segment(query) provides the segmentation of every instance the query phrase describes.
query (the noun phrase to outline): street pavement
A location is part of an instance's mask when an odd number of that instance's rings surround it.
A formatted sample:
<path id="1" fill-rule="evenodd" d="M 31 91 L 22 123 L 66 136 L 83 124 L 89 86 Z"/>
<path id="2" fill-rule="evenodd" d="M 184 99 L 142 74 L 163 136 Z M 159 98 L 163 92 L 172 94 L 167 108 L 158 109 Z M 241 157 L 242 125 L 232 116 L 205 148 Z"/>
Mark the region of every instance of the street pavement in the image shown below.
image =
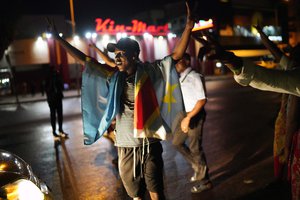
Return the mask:
<path id="1" fill-rule="evenodd" d="M 206 84 L 208 93 L 208 102 L 206 106 L 207 116 L 204 128 L 203 144 L 209 166 L 211 179 L 214 186 L 211 190 L 196 194 L 191 194 L 190 189 L 193 185 L 187 181 L 192 174 L 192 169 L 179 153 L 170 145 L 170 141 L 163 141 L 163 147 L 165 191 L 167 199 L 174 200 L 184 200 L 199 199 L 203 200 L 236 199 L 286 199 L 286 195 L 282 189 L 276 186 L 273 174 L 273 162 L 272 155 L 274 122 L 279 108 L 280 98 L 279 94 L 255 90 L 249 87 L 242 87 L 235 83 L 231 77 L 226 76 L 220 79 L 209 79 Z M 54 142 L 51 132 L 49 109 L 45 97 L 40 94 L 33 96 L 28 95 L 19 97 L 20 104 L 15 104 L 15 97 L 0 97 L 0 148 L 10 151 L 21 157 L 32 166 L 33 171 L 51 187 L 55 199 L 71 200 L 76 199 L 117 199 L 129 199 L 122 185 L 117 168 L 112 162 L 116 155 L 116 150 L 110 140 L 103 138 L 99 139 L 95 144 L 87 146 L 83 145 L 82 121 L 81 117 L 80 98 L 77 91 L 65 91 L 64 108 L 64 131 L 70 134 L 70 138 L 58 143 Z"/>

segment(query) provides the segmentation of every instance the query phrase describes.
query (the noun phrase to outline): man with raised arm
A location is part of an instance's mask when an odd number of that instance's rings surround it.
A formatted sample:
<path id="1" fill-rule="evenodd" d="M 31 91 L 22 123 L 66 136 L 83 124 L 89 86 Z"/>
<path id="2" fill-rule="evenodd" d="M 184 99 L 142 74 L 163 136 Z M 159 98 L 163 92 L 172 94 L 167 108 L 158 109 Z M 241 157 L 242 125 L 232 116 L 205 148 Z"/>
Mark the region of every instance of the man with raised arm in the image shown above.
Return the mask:
<path id="1" fill-rule="evenodd" d="M 191 19 L 189 6 L 187 4 L 187 19 L 185 28 L 180 39 L 171 55 L 167 56 L 161 60 L 158 60 L 153 63 L 144 63 L 140 62 L 139 57 L 140 50 L 139 45 L 136 41 L 129 38 L 122 38 L 116 44 L 108 43 L 107 50 L 115 53 L 115 68 L 108 68 L 88 57 L 78 50 L 73 47 L 57 35 L 56 31 L 53 31 L 55 38 L 66 50 L 83 64 L 85 64 L 86 68 L 83 74 L 82 87 L 82 104 L 83 122 L 85 138 L 84 143 L 89 144 L 93 143 L 102 136 L 109 126 L 113 119 L 116 119 L 116 146 L 118 147 L 119 165 L 120 176 L 128 195 L 134 199 L 142 199 L 147 189 L 150 195 L 151 199 L 164 199 L 162 147 L 160 140 L 166 139 L 166 133 L 171 133 L 172 123 L 177 114 L 184 112 L 182 97 L 175 65 L 176 61 L 180 60 L 186 50 L 195 21 Z"/>

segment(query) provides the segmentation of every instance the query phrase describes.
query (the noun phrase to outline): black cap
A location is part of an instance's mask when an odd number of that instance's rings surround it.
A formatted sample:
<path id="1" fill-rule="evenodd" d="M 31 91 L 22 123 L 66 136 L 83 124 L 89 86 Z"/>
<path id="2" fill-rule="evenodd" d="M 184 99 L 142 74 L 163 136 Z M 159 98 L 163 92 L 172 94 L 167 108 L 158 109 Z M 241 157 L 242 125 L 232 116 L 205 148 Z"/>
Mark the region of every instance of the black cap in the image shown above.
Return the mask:
<path id="1" fill-rule="evenodd" d="M 108 51 L 110 52 L 114 52 L 116 48 L 119 50 L 124 51 L 130 53 L 136 53 L 138 55 L 140 52 L 140 50 L 138 42 L 132 39 L 128 38 L 122 38 L 116 43 L 108 43 L 107 48 Z"/>

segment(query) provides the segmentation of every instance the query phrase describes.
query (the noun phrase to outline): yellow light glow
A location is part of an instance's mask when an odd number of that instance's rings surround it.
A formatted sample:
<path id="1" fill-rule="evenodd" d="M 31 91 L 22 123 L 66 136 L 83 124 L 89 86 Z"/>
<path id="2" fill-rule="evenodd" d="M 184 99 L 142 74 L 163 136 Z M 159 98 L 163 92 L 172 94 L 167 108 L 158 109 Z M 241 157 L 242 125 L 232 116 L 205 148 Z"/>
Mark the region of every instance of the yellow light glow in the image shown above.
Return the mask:
<path id="1" fill-rule="evenodd" d="M 243 57 L 256 57 L 260 56 L 269 55 L 270 53 L 270 51 L 262 49 L 255 49 L 251 50 L 231 50 L 231 52 L 233 52 L 236 56 Z"/>
<path id="2" fill-rule="evenodd" d="M 193 33 L 195 31 L 206 29 L 215 27 L 214 26 L 213 21 L 214 20 L 210 19 L 206 21 L 205 20 L 201 20 L 197 23 L 195 23 L 195 25 L 193 29 L 192 28 Z"/>
<path id="3" fill-rule="evenodd" d="M 42 51 L 47 48 L 47 42 L 44 40 L 43 39 L 41 36 L 39 36 L 36 41 L 34 45 L 34 49 L 33 47 L 34 52 L 35 52 L 39 53 L 37 52 Z"/>
<path id="4" fill-rule="evenodd" d="M 44 195 L 36 185 L 30 181 L 22 179 L 14 183 L 9 185 L 5 186 L 5 188 L 7 195 L 7 199 L 10 200 L 16 200 L 14 199 L 23 200 L 29 200 L 27 199 L 34 200 L 44 200 Z"/>
<path id="5" fill-rule="evenodd" d="M 76 35 L 73 37 L 73 41 L 75 45 L 79 45 L 80 41 L 80 39 L 78 35 Z"/>
<path id="6" fill-rule="evenodd" d="M 80 39 L 78 35 L 75 35 L 73 39 L 75 40 L 73 41 L 79 41 L 79 39 Z"/>
<path id="7" fill-rule="evenodd" d="M 0 163 L 0 171 L 5 171 L 6 167 L 7 169 L 7 164 L 6 163 L 2 163 L 1 165 Z"/>

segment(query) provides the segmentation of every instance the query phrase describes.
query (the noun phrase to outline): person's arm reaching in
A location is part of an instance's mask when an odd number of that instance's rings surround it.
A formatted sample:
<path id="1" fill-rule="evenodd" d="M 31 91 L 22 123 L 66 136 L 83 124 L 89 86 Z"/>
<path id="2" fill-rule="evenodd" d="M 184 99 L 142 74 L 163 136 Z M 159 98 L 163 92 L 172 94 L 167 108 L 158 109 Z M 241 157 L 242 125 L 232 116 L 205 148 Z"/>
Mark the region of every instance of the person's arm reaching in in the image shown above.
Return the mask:
<path id="1" fill-rule="evenodd" d="M 240 84 L 244 86 L 250 86 L 254 88 L 266 91 L 271 91 L 281 93 L 294 94 L 292 95 L 300 96 L 300 69 L 287 70 L 287 71 L 271 69 L 264 68 L 256 65 L 251 60 L 247 59 L 242 59 L 241 57 L 235 56 L 232 52 L 228 52 L 224 50 L 222 46 L 218 42 L 211 40 L 208 35 L 208 41 L 203 42 L 203 38 L 197 37 L 195 38 L 204 45 L 208 45 L 211 50 L 215 52 L 210 58 L 219 60 L 225 63 L 228 68 L 234 73 L 234 79 Z"/>
<path id="2" fill-rule="evenodd" d="M 116 67 L 116 65 L 113 59 L 109 58 L 107 54 L 106 54 L 102 51 L 93 43 L 89 44 L 89 46 L 95 50 L 100 56 L 107 65 L 111 67 Z"/>

